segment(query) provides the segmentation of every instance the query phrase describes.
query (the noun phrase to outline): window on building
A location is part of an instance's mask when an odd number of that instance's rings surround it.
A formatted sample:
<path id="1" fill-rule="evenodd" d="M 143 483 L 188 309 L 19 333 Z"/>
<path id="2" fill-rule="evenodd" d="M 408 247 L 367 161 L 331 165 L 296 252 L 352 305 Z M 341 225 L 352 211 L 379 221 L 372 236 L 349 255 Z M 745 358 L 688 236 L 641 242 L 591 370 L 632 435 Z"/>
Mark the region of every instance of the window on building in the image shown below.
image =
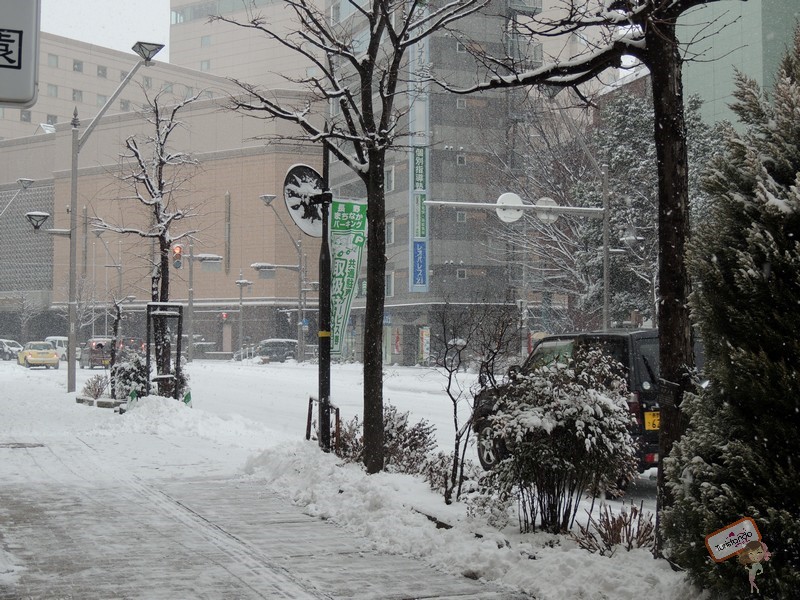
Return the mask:
<path id="1" fill-rule="evenodd" d="M 128 73 L 128 71 L 120 71 L 120 81 L 122 81 L 127 77 Z"/>
<path id="2" fill-rule="evenodd" d="M 149 76 L 143 76 L 142 79 L 142 83 L 144 88 L 147 89 L 151 89 L 152 87 L 152 78 Z"/>
<path id="3" fill-rule="evenodd" d="M 209 35 L 202 35 L 200 39 L 200 46 L 203 48 L 210 47 L 211 45 L 211 36 Z"/>
<path id="4" fill-rule="evenodd" d="M 47 84 L 47 96 L 52 97 L 58 97 L 58 86 L 53 84 Z"/>
<path id="5" fill-rule="evenodd" d="M 83 71 L 83 61 L 79 60 L 73 60 L 73 71 L 82 73 Z"/>
<path id="6" fill-rule="evenodd" d="M 46 117 L 46 123 L 49 125 L 55 125 L 58 123 L 58 119 L 57 115 L 49 114 Z"/>
<path id="7" fill-rule="evenodd" d="M 31 121 L 31 112 L 30 110 L 22 109 L 24 110 L 20 110 L 20 121 L 30 123 Z"/>
<path id="8" fill-rule="evenodd" d="M 210 71 L 210 60 L 202 60 L 200 63 L 200 70 L 204 72 L 206 72 Z"/>
<path id="9" fill-rule="evenodd" d="M 83 102 L 83 94 L 82 90 L 74 89 L 72 91 L 72 101 L 75 102 Z"/>
<path id="10" fill-rule="evenodd" d="M 466 99 L 464 98 L 457 98 L 456 101 L 456 108 L 459 109 L 466 109 L 466 104 L 467 106 Z"/>
<path id="11" fill-rule="evenodd" d="M 97 94 L 96 101 L 97 108 L 98 107 L 103 107 L 106 103 L 108 101 L 108 97 L 102 94 Z"/>
<path id="12" fill-rule="evenodd" d="M 456 272 L 456 278 L 460 280 L 464 280 L 467 279 L 467 274 L 466 269 L 457 269 Z"/>
<path id="13" fill-rule="evenodd" d="M 131 109 L 131 105 L 129 100 L 122 99 L 124 100 L 120 100 L 120 110 L 123 112 L 129 112 Z"/>
<path id="14" fill-rule="evenodd" d="M 385 297 L 394 297 L 394 272 L 390 272 L 385 274 Z"/>
<path id="15" fill-rule="evenodd" d="M 47 56 L 47 63 L 48 67 L 54 68 L 58 68 L 59 64 L 59 57 L 58 55 L 49 53 Z"/>
<path id="16" fill-rule="evenodd" d="M 171 24 L 174 25 L 182 23 L 185 21 L 185 14 L 183 10 L 180 9 L 176 10 L 171 10 Z"/>
<path id="17" fill-rule="evenodd" d="M 386 220 L 385 233 L 385 241 L 386 245 L 393 245 L 395 242 L 395 222 L 393 218 L 391 218 Z"/>
<path id="18" fill-rule="evenodd" d="M 458 154 L 456 158 L 457 165 L 462 166 L 466 165 L 466 156 L 462 154 Z"/>
<path id="19" fill-rule="evenodd" d="M 456 45 L 456 52 L 459 53 L 466 53 L 466 46 L 462 43 L 459 40 Z"/>
<path id="20" fill-rule="evenodd" d="M 340 4 L 337 2 L 330 7 L 330 23 L 335 24 L 339 23 L 340 19 L 341 9 Z"/>
<path id="21" fill-rule="evenodd" d="M 385 193 L 389 193 L 394 191 L 395 187 L 395 170 L 394 165 L 385 169 L 384 174 L 384 189 Z"/>
<path id="22" fill-rule="evenodd" d="M 97 68 L 97 76 L 101 78 L 107 78 L 107 68 L 106 66 L 98 65 Z"/>
<path id="23" fill-rule="evenodd" d="M 187 86 L 185 90 L 185 92 L 184 99 L 188 99 L 194 96 L 194 91 L 193 87 L 189 87 Z"/>
<path id="24" fill-rule="evenodd" d="M 171 82 L 165 82 L 162 87 L 162 90 L 166 93 L 172 93 L 174 84 Z"/>
<path id="25" fill-rule="evenodd" d="M 457 211 L 456 214 L 456 221 L 459 223 L 466 223 L 467 220 L 465 211 Z"/>

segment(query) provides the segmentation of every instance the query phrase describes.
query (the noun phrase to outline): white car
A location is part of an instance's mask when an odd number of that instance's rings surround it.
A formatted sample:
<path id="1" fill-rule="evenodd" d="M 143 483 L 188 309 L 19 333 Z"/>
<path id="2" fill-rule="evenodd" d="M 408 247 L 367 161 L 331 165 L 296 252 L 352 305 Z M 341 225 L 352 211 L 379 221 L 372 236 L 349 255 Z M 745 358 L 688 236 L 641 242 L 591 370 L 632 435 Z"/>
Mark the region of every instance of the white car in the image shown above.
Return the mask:
<path id="1" fill-rule="evenodd" d="M 64 336 L 50 336 L 45 338 L 45 341 L 50 342 L 56 350 L 59 355 L 61 361 L 67 360 L 68 346 L 68 337 Z"/>
<path id="2" fill-rule="evenodd" d="M 8 339 L 0 339 L 0 358 L 7 361 L 14 359 L 16 359 L 18 352 L 23 349 L 22 345 L 17 341 Z"/>

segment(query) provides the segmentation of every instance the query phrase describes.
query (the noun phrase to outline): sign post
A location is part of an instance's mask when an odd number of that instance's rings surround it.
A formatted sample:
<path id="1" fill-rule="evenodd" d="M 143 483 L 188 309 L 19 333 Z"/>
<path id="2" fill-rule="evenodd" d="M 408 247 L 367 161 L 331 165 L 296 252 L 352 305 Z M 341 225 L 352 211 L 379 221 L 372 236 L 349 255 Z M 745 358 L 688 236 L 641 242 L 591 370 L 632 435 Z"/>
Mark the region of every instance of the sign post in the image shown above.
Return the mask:
<path id="1" fill-rule="evenodd" d="M 0 106 L 30 107 L 36 102 L 38 89 L 38 66 L 40 19 L 40 10 L 41 0 L 30 0 L 23 2 L 0 2 Z"/>

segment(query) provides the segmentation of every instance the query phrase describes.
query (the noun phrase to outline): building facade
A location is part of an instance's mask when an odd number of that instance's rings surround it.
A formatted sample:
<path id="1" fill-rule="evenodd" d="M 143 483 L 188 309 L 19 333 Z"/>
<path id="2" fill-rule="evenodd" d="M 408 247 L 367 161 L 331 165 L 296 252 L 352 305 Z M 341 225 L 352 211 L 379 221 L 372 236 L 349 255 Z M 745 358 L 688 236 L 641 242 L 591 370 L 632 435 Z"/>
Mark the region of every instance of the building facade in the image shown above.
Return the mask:
<path id="1" fill-rule="evenodd" d="M 450 200 L 493 203 L 504 186 L 500 166 L 508 156 L 497 157 L 497 149 L 504 145 L 514 124 L 512 106 L 523 92 L 505 91 L 462 97 L 431 88 L 419 98 L 410 90 L 396 100 L 399 110 L 409 112 L 402 128 L 420 133 L 410 138 L 410 146 L 390 152 L 386 168 L 387 262 L 383 358 L 386 363 L 414 364 L 426 358 L 426 329 L 430 328 L 432 309 L 446 305 L 468 305 L 475 302 L 514 306 L 523 293 L 506 264 L 498 260 L 490 223 L 497 220 L 493 210 L 463 210 L 425 204 L 428 200 Z M 253 9 L 244 9 L 240 2 L 172 0 L 171 60 L 177 64 L 268 87 L 276 82 L 314 74 L 314 68 L 287 54 L 278 43 L 252 31 L 217 21 L 208 24 L 208 15 L 218 14 L 243 23 L 260 14 L 289 28 L 285 13 L 269 2 L 256 2 Z M 412 81 L 415 68 L 426 62 L 453 85 L 468 85 L 475 76 L 475 64 L 467 51 L 467 43 L 475 43 L 526 68 L 536 67 L 555 52 L 577 54 L 583 46 L 578 37 L 546 47 L 525 35 L 517 23 L 542 10 L 542 0 L 501 0 L 489 10 L 459 23 L 460 36 L 441 31 L 410 50 L 406 74 Z M 364 280 L 363 272 L 347 329 L 345 356 L 361 358 L 364 305 Z M 339 164 L 332 164 L 331 186 L 336 198 L 364 199 L 365 192 L 358 178 Z M 330 1 L 319 3 L 324 15 L 337 25 L 352 18 L 353 7 L 347 2 Z M 352 36 L 358 40 L 360 33 L 354 28 Z"/>
<path id="2" fill-rule="evenodd" d="M 78 163 L 78 301 L 85 316 L 79 339 L 105 334 L 109 325 L 106 310 L 114 300 L 134 297 L 122 307 L 130 317 L 126 329 L 130 335 L 144 335 L 143 307 L 150 298 L 150 278 L 154 250 L 150 242 L 136 235 L 98 234 L 92 228 L 93 218 L 119 225 L 147 227 L 148 210 L 132 198 L 132 189 L 124 178 L 131 173 L 123 157 L 126 138 L 138 136 L 144 148 L 152 129 L 142 108 L 147 106 L 146 94 L 169 104 L 197 95 L 178 115 L 181 125 L 173 134 L 171 150 L 189 152 L 198 162 L 197 167 L 183 173 L 173 197 L 176 204 L 194 215 L 172 228 L 173 237 L 191 231 L 195 232 L 183 241 L 185 259 L 191 251 L 200 258 L 217 255 L 222 261 L 184 261 L 182 268 L 171 270 L 171 299 L 187 306 L 191 271 L 196 334 L 206 339 L 208 348 L 230 352 L 245 343 L 267 338 L 296 336 L 299 307 L 307 301 L 311 323 L 308 340 L 314 342 L 316 294 L 299 286 L 297 268 L 276 269 L 264 279 L 250 266 L 256 262 L 305 268 L 303 284 L 317 279 L 318 239 L 304 238 L 301 256 L 279 220 L 293 226 L 285 206 L 266 207 L 258 197 L 280 191 L 286 171 L 298 162 L 320 165 L 316 150 L 291 143 L 264 144 L 259 137 L 292 133 L 286 124 L 253 120 L 225 108 L 225 101 L 236 90 L 225 78 L 157 62 L 138 71 L 136 79 L 128 84 L 82 146 Z M 5 109 L 0 125 L 0 205 L 7 208 L 0 218 L 0 329 L 7 338 L 37 339 L 65 333 L 69 248 L 68 237 L 33 232 L 24 215 L 29 211 L 42 211 L 52 215 L 42 229 L 69 229 L 72 113 L 77 105 L 81 133 L 137 60 L 134 56 L 42 34 L 40 87 L 58 86 L 58 94 L 42 93 L 30 112 L 31 122 L 20 118 L 20 109 Z M 63 90 L 81 90 L 82 103 L 61 95 Z M 47 128 L 33 127 L 33 123 L 53 115 Z M 21 177 L 34 182 L 22 191 L 16 182 Z M 297 92 L 277 92 L 290 98 Z"/>
<path id="3" fill-rule="evenodd" d="M 794 30 L 800 20 L 800 5 L 796 2 L 781 0 L 749 0 L 745 2 L 738 1 L 710 3 L 684 16 L 681 20 L 680 35 L 684 42 L 693 41 L 688 47 L 683 74 L 685 95 L 698 94 L 703 98 L 702 116 L 709 123 L 725 120 L 736 123 L 736 117 L 729 107 L 732 102 L 735 84 L 734 69 L 754 79 L 762 89 L 769 89 L 773 85 L 782 57 L 792 44 Z"/>

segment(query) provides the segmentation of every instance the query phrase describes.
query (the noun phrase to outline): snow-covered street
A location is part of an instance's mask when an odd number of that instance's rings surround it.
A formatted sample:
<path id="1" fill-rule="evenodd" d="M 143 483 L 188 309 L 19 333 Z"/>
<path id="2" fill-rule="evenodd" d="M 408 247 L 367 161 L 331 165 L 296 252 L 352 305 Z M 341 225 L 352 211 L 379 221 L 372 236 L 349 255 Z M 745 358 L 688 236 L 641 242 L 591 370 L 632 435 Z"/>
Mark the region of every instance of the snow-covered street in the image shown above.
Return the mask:
<path id="1" fill-rule="evenodd" d="M 520 536 L 513 521 L 501 532 L 467 516 L 463 502 L 449 506 L 420 479 L 391 473 L 367 477 L 357 465 L 345 465 L 303 439 L 309 395 L 316 395 L 316 365 L 196 361 L 189 366 L 193 409 L 167 399 L 149 398 L 124 415 L 75 403 L 74 394 L 66 394 L 66 371 L 27 370 L 10 362 L 0 362 L 3 391 L 0 407 L 0 598 L 406 598 L 639 599 L 701 598 L 683 576 L 643 551 L 617 552 L 611 559 L 586 552 L 567 537 L 542 534 Z M 452 435 L 452 405 L 442 390 L 443 378 L 431 369 L 386 367 L 385 398 L 394 405 L 436 425 L 439 444 L 446 451 Z M 332 396 L 346 421 L 361 412 L 360 365 L 333 365 Z M 422 512 L 435 515 L 455 527 L 439 530 Z M 78 390 L 99 371 L 78 370 Z M 650 498 L 644 509 L 655 509 Z"/>

